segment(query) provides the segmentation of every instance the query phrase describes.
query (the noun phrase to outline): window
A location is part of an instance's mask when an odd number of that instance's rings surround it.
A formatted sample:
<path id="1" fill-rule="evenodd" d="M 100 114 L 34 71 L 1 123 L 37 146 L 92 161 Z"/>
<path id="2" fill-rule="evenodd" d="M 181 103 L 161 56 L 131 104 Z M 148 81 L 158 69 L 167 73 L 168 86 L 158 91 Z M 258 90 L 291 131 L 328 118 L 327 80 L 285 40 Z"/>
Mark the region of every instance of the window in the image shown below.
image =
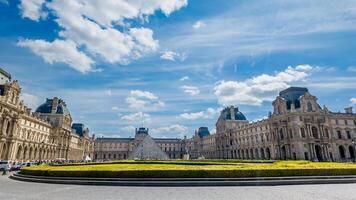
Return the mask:
<path id="1" fill-rule="evenodd" d="M 354 125 L 356 125 L 356 120 L 354 120 Z"/>
<path id="2" fill-rule="evenodd" d="M 335 122 L 338 126 L 339 123 L 338 120 L 336 118 Z"/>
<path id="3" fill-rule="evenodd" d="M 312 134 L 314 138 L 318 139 L 319 137 L 317 128 L 313 126 L 312 129 Z"/>
<path id="4" fill-rule="evenodd" d="M 346 120 L 344 120 L 345 125 L 348 125 L 348 121 Z"/>
<path id="5" fill-rule="evenodd" d="M 347 137 L 349 139 L 351 139 L 351 135 L 350 131 L 346 131 Z"/>
<path id="6" fill-rule="evenodd" d="M 290 128 L 289 130 L 290 138 L 293 138 L 292 130 Z"/>
<path id="7" fill-rule="evenodd" d="M 304 138 L 305 138 L 305 132 L 304 128 L 301 128 L 301 137 Z"/>
<path id="8" fill-rule="evenodd" d="M 326 138 L 329 138 L 329 133 L 328 129 L 325 129 L 325 134 Z"/>
<path id="9" fill-rule="evenodd" d="M 283 130 L 284 129 L 280 129 L 280 139 L 283 140 L 284 139 Z"/>
<path id="10" fill-rule="evenodd" d="M 338 130 L 337 133 L 339 139 L 342 139 L 342 135 L 340 130 Z"/>
<path id="11" fill-rule="evenodd" d="M 307 104 L 307 112 L 312 112 L 313 110 L 312 109 L 312 105 L 309 101 Z"/>

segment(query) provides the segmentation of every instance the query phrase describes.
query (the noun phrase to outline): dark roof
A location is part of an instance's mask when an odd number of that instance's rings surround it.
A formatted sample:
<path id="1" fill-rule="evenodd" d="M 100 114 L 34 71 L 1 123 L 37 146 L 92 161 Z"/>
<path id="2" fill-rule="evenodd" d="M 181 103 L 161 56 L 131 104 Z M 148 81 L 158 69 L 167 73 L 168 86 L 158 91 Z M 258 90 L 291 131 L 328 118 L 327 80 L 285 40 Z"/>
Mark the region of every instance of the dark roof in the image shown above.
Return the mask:
<path id="1" fill-rule="evenodd" d="M 69 112 L 64 101 L 62 99 L 54 98 L 52 99 L 46 99 L 46 102 L 39 106 L 36 110 L 36 112 L 40 113 L 44 113 L 61 114 L 69 114 Z M 57 107 L 54 109 L 54 113 L 52 113 L 52 107 L 55 106 Z M 59 103 L 55 104 L 56 100 Z"/>
<path id="2" fill-rule="evenodd" d="M 11 80 L 11 74 L 10 74 L 1 68 L 0 69 L 0 73 L 1 73 L 5 76 Z"/>
<path id="3" fill-rule="evenodd" d="M 95 140 L 134 140 L 134 138 L 107 138 L 101 137 L 103 138 L 98 138 Z"/>
<path id="4" fill-rule="evenodd" d="M 210 133 L 207 127 L 200 127 L 198 130 L 198 134 L 200 138 L 202 138 L 206 136 L 209 136 L 210 134 Z"/>
<path id="5" fill-rule="evenodd" d="M 246 118 L 243 113 L 239 111 L 238 107 L 234 108 L 236 107 L 228 107 L 224 109 L 221 113 L 220 118 L 224 120 L 246 120 Z M 233 113 L 231 112 L 232 110 L 233 112 Z M 231 109 L 232 108 L 234 109 Z"/>
<path id="6" fill-rule="evenodd" d="M 80 123 L 73 123 L 71 127 L 71 128 L 75 130 L 75 133 L 79 135 L 79 136 L 83 136 L 85 131 L 84 126 L 84 124 Z"/>
<path id="7" fill-rule="evenodd" d="M 153 140 L 159 141 L 160 140 L 165 140 L 163 141 L 172 140 L 179 141 L 182 139 L 176 138 L 153 138 Z"/>
<path id="8" fill-rule="evenodd" d="M 141 128 L 136 129 L 136 134 L 148 134 L 148 129 L 143 127 L 139 127 Z"/>
<path id="9" fill-rule="evenodd" d="M 300 108 L 300 103 L 299 98 L 304 95 L 304 94 L 308 92 L 308 89 L 303 87 L 290 87 L 284 90 L 279 93 L 279 96 L 286 100 L 287 106 L 288 111 L 291 107 L 292 102 L 296 108 Z"/>

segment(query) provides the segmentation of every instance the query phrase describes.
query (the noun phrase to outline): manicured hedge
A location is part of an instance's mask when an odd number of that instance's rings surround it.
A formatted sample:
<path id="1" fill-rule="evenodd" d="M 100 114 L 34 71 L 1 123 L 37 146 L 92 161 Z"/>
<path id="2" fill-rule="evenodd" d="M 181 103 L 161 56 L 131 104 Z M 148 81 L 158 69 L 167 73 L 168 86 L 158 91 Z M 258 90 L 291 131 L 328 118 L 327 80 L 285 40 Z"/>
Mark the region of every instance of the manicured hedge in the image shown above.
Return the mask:
<path id="1" fill-rule="evenodd" d="M 340 169 L 277 169 L 255 170 L 156 170 L 118 171 L 64 171 L 58 170 L 54 171 L 48 170 L 33 170 L 27 169 L 21 170 L 21 174 L 30 175 L 42 176 L 65 177 L 84 177 L 107 178 L 227 178 L 250 177 L 269 177 L 292 176 L 325 176 L 348 175 L 356 175 L 356 169 L 346 169 L 342 168 Z"/>
<path id="2" fill-rule="evenodd" d="M 20 171 L 21 174 L 43 176 L 72 177 L 101 177 L 106 178 L 110 177 L 121 178 L 223 178 L 246 177 L 267 177 L 290 176 L 322 176 L 345 175 L 356 175 L 356 165 L 351 163 L 340 163 L 300 161 L 277 161 L 259 162 L 255 163 L 243 161 L 227 161 L 217 160 L 195 161 L 185 161 L 122 161 L 102 163 L 95 163 L 74 165 L 52 166 L 48 166 L 26 167 Z"/>

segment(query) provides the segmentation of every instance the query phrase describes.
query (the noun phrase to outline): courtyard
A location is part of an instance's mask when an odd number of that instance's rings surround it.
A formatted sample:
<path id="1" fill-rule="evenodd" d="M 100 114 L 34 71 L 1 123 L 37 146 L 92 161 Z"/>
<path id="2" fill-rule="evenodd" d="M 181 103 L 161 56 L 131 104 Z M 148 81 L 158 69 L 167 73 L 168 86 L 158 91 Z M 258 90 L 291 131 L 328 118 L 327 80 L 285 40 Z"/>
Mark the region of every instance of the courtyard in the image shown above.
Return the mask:
<path id="1" fill-rule="evenodd" d="M 222 199 L 232 199 L 236 200 L 240 199 L 273 200 L 283 199 L 296 200 L 318 200 L 316 199 L 331 200 L 339 199 L 346 200 L 351 200 L 356 199 L 355 188 L 356 190 L 356 184 L 340 184 L 306 185 L 282 186 L 257 186 L 235 187 L 127 187 L 105 186 L 89 186 L 67 185 L 54 184 L 32 183 L 16 181 L 10 179 L 6 176 L 0 176 L 0 199 L 15 200 L 33 199 L 38 200 L 45 200 L 49 199 L 53 200 L 62 199 L 91 200 L 98 199 L 107 200 L 116 199 L 114 200 L 123 199 L 127 200 L 134 199 L 156 200 L 159 199 L 203 199 L 207 200 Z"/>

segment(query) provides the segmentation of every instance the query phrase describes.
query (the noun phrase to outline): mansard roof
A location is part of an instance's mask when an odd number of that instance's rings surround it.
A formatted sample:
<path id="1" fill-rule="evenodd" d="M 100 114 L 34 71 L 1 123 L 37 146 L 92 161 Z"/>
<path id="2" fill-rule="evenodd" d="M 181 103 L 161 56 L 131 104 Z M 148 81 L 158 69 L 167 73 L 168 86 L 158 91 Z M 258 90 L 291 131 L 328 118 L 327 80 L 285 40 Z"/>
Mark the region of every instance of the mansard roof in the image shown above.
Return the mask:
<path id="1" fill-rule="evenodd" d="M 65 115 L 70 114 L 68 109 L 67 108 L 65 102 L 61 99 L 59 99 L 56 97 L 52 99 L 46 99 L 46 102 L 39 106 L 36 110 L 36 112 L 40 113 L 51 114 L 63 114 Z"/>
<path id="2" fill-rule="evenodd" d="M 287 109 L 289 109 L 291 108 L 291 104 L 294 104 L 295 109 L 296 108 L 300 108 L 300 102 L 299 98 L 307 93 L 308 93 L 308 89 L 304 87 L 290 87 L 280 92 L 279 95 L 281 97 L 285 100 L 287 105 Z"/>
<path id="3" fill-rule="evenodd" d="M 243 113 L 239 111 L 238 107 L 230 106 L 231 107 L 227 107 L 223 110 L 222 111 L 219 118 L 225 120 L 246 120 L 246 118 L 244 114 Z"/>
<path id="4" fill-rule="evenodd" d="M 205 137 L 210 135 L 210 131 L 209 133 L 208 127 L 200 127 L 198 130 L 198 136 L 201 138 Z"/>

